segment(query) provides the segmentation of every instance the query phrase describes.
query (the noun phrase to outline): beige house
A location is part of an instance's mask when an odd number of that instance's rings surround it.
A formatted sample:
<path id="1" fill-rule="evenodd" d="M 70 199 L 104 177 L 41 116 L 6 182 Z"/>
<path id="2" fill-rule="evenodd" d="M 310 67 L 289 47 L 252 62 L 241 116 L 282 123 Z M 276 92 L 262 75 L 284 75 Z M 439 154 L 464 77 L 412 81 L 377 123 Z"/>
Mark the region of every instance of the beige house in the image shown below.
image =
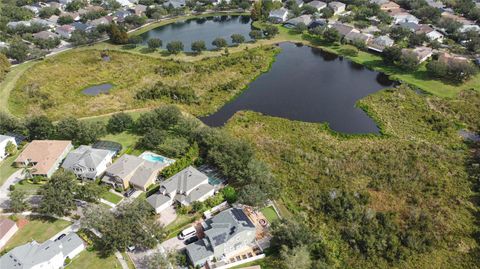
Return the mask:
<path id="1" fill-rule="evenodd" d="M 19 167 L 28 165 L 32 167 L 32 175 L 37 176 L 43 176 L 50 177 L 59 167 L 62 161 L 73 147 L 71 141 L 59 140 L 34 140 L 28 144 L 21 154 L 20 154 L 15 161 L 15 165 Z"/>
<path id="2" fill-rule="evenodd" d="M 125 154 L 114 163 L 108 167 L 102 180 L 103 182 L 113 186 L 114 187 L 119 187 L 126 190 L 130 186 L 143 191 L 146 191 L 148 187 L 154 183 L 157 178 L 160 171 L 165 168 L 169 164 L 148 161 L 140 157 Z"/>

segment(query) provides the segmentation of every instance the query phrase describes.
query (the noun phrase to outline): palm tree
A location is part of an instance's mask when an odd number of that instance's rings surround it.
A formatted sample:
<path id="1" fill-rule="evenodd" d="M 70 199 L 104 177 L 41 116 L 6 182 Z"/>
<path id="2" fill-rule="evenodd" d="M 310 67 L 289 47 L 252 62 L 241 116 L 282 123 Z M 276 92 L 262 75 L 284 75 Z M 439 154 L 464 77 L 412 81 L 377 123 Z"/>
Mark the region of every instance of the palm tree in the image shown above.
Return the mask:
<path id="1" fill-rule="evenodd" d="M 33 173 L 34 173 L 38 170 L 32 167 L 27 165 L 28 166 L 24 166 L 22 170 L 22 174 L 26 179 L 30 179 L 33 178 Z"/>

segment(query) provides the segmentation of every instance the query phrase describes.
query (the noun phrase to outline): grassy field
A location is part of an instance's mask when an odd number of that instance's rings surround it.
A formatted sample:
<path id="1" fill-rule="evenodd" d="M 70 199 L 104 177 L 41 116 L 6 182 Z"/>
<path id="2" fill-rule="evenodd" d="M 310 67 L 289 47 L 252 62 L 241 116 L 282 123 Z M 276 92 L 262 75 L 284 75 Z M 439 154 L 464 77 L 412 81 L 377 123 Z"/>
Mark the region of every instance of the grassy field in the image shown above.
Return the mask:
<path id="1" fill-rule="evenodd" d="M 173 103 L 171 99 L 165 98 L 154 100 L 137 100 L 134 95 L 140 90 L 152 87 L 158 81 L 171 86 L 187 87 L 193 90 L 198 100 L 189 104 L 178 103 L 186 111 L 196 116 L 205 115 L 214 111 L 241 91 L 246 85 L 263 71 L 267 70 L 277 51 L 270 47 L 262 49 L 258 48 L 231 54 L 227 56 L 217 57 L 195 61 L 193 66 L 186 63 L 169 61 L 146 56 L 142 56 L 126 52 L 110 51 L 111 61 L 105 62 L 100 57 L 100 50 L 77 50 L 66 52 L 54 57 L 47 59 L 31 68 L 18 79 L 15 89 L 11 92 L 9 100 L 9 109 L 14 115 L 24 116 L 34 114 L 45 114 L 54 119 L 59 119 L 68 115 L 83 117 L 98 115 L 124 110 L 153 107 L 166 103 Z M 88 96 L 81 93 L 86 87 L 103 83 L 110 83 L 114 85 L 110 93 L 93 96 Z M 156 72 L 158 68 L 170 70 L 175 70 L 168 74 Z"/>
<path id="2" fill-rule="evenodd" d="M 271 223 L 279 218 L 279 217 L 276 212 L 272 206 L 268 206 L 260 210 L 269 222 Z"/>
<path id="3" fill-rule="evenodd" d="M 107 269 L 122 268 L 116 257 L 112 255 L 106 258 L 101 258 L 96 251 L 87 251 L 85 250 L 72 260 L 72 262 L 65 268 L 73 269 L 96 268 Z"/>
<path id="4" fill-rule="evenodd" d="M 101 138 L 100 140 L 104 140 L 116 142 L 121 144 L 122 146 L 122 150 L 119 154 L 119 155 L 123 154 L 127 152 L 131 152 L 134 148 L 136 143 L 139 138 L 137 135 L 126 132 L 121 132 L 123 133 L 115 134 L 109 134 Z"/>
<path id="5" fill-rule="evenodd" d="M 4 249 L 10 249 L 15 247 L 29 242 L 34 240 L 41 243 L 49 239 L 56 234 L 65 228 L 72 224 L 67 221 L 54 219 L 43 217 L 31 217 L 27 219 L 30 221 L 12 237 L 5 246 Z"/>
<path id="6" fill-rule="evenodd" d="M 100 197 L 114 204 L 117 204 L 124 198 L 120 196 L 110 192 L 111 191 L 104 191 L 106 192 L 102 193 Z"/>
<path id="7" fill-rule="evenodd" d="M 309 224 L 332 247 L 332 267 L 381 268 L 444 268 L 455 267 L 472 268 L 476 262 L 474 253 L 479 246 L 472 236 L 478 232 L 475 217 L 477 210 L 472 202 L 472 191 L 466 164 L 470 154 L 458 133 L 458 126 L 475 131 L 480 125 L 480 118 L 472 116 L 480 112 L 480 93 L 473 91 L 464 92 L 454 100 L 419 94 L 412 90 L 402 87 L 394 90 L 384 90 L 362 99 L 359 103 L 376 121 L 382 129 L 384 136 L 350 136 L 333 132 L 326 125 L 300 122 L 265 116 L 252 112 L 238 112 L 226 127 L 227 131 L 250 142 L 256 150 L 258 157 L 268 163 L 280 184 L 279 197 L 281 201 L 295 217 Z M 432 245 L 428 250 L 412 252 L 399 263 L 391 264 L 376 258 L 367 260 L 351 248 L 339 232 L 351 223 L 334 220 L 319 207 L 319 199 L 333 190 L 367 193 L 369 198 L 368 208 L 374 212 L 392 213 L 401 230 L 406 229 L 405 223 L 417 211 L 429 218 L 429 228 L 422 232 L 434 238 Z"/>
<path id="8" fill-rule="evenodd" d="M 0 82 L 0 111 L 9 112 L 8 107 L 8 100 L 11 92 L 14 88 L 18 80 L 24 73 L 24 72 L 38 62 L 35 61 L 24 63 L 15 67 L 11 68 L 9 72 L 6 76 L 4 80 Z"/>

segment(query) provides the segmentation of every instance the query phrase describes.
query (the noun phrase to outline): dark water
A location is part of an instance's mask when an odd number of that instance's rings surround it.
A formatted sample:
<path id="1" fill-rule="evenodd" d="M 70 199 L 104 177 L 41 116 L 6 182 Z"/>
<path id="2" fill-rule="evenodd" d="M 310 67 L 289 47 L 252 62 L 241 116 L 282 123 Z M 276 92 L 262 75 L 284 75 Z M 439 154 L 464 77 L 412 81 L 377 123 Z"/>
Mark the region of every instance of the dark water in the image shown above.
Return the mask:
<path id="1" fill-rule="evenodd" d="M 231 45 L 231 40 L 230 36 L 233 34 L 241 34 L 244 36 L 246 41 L 252 40 L 248 37 L 251 30 L 251 21 L 249 16 L 216 16 L 197 19 L 192 19 L 178 22 L 158 27 L 140 35 L 143 39 L 143 43 L 145 46 L 150 38 L 158 38 L 162 40 L 164 49 L 170 41 L 178 40 L 184 43 L 184 51 L 191 52 L 191 43 L 198 40 L 204 40 L 208 49 L 216 48 L 211 43 L 215 38 L 220 37 L 224 38 Z"/>
<path id="2" fill-rule="evenodd" d="M 273 64 L 271 70 L 257 78 L 242 94 L 215 113 L 200 119 L 209 126 L 221 126 L 236 112 L 242 110 L 250 110 L 263 113 L 263 114 L 308 122 L 327 122 L 333 130 L 346 133 L 378 133 L 379 131 L 374 121 L 363 111 L 355 106 L 356 101 L 368 95 L 393 84 L 385 75 L 365 68 L 364 67 L 321 50 L 305 46 L 300 46 L 290 43 L 283 43 L 279 46 L 283 49 Z"/>
<path id="3" fill-rule="evenodd" d="M 102 84 L 89 87 L 82 91 L 83 94 L 88 95 L 95 96 L 102 93 L 107 93 L 113 86 L 112 84 L 106 83 L 104 84 Z"/>

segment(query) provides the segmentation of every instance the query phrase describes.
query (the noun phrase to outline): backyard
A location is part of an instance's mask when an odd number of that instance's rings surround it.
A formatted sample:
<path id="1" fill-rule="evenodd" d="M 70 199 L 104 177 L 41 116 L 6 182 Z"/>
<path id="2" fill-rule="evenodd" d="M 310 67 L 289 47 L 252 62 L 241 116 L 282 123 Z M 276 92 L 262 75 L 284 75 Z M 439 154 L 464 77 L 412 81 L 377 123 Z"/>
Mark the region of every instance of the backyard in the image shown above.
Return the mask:
<path id="1" fill-rule="evenodd" d="M 67 227 L 72 224 L 69 222 L 64 220 L 56 219 L 45 217 L 36 217 L 32 216 L 27 218 L 28 222 L 23 228 L 19 229 L 16 233 L 8 242 L 3 249 L 10 249 L 15 247 L 29 242 L 34 240 L 41 243 L 49 239 L 53 236 Z"/>
<path id="2" fill-rule="evenodd" d="M 106 258 L 101 258 L 96 251 L 90 251 L 84 250 L 76 257 L 72 261 L 66 268 L 73 269 L 96 268 L 107 269 L 122 268 L 119 262 L 116 257 L 112 255 Z"/>
<path id="3" fill-rule="evenodd" d="M 259 211 L 263 214 L 270 224 L 276 220 L 280 218 L 279 217 L 274 208 L 272 207 L 274 206 L 267 206 L 269 207 L 265 207 Z"/>

